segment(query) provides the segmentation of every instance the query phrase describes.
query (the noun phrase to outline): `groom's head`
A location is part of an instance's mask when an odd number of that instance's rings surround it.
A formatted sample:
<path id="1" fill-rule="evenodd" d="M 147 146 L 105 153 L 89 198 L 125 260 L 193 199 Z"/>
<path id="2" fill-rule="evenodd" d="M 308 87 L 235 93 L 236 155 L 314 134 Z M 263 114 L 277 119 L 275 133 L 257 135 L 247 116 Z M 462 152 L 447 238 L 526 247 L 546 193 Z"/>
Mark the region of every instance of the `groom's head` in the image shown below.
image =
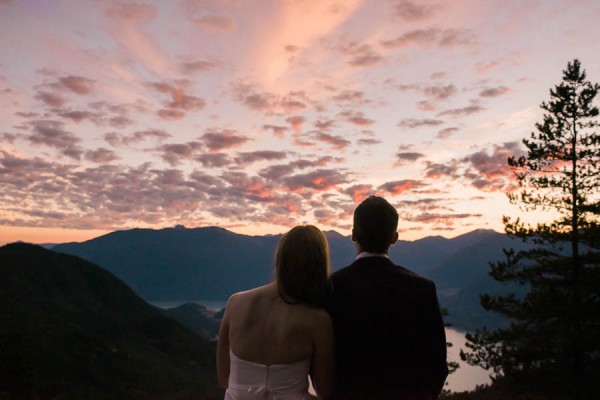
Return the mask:
<path id="1" fill-rule="evenodd" d="M 383 198 L 376 196 L 370 196 L 365 200 L 355 209 L 352 234 L 352 239 L 358 243 L 360 251 L 375 253 L 387 253 L 389 246 L 397 241 L 398 237 L 397 231 L 398 221 L 398 214 L 394 207 Z"/>

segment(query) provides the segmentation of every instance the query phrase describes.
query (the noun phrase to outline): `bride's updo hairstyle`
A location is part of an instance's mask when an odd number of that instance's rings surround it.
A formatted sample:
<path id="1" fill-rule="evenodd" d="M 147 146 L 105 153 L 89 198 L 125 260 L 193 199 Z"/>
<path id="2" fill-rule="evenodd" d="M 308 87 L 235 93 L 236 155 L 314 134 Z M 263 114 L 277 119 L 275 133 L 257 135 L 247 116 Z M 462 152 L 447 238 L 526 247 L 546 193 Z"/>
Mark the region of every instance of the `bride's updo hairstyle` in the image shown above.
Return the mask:
<path id="1" fill-rule="evenodd" d="M 329 278 L 330 270 L 328 241 L 325 236 L 317 227 L 311 225 L 295 226 L 282 237 L 278 245 L 275 256 L 276 265 L 275 269 L 276 281 L 280 295 L 284 301 L 291 304 L 296 303 L 302 303 L 317 307 L 322 307 L 329 296 L 331 288 Z"/>

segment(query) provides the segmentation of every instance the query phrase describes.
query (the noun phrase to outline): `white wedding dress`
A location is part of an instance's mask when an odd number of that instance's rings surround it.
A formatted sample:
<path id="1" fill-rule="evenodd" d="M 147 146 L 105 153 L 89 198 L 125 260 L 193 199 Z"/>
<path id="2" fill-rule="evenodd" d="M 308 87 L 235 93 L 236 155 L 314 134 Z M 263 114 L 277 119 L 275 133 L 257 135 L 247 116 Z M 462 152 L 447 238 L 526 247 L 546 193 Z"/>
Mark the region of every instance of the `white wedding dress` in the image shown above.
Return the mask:
<path id="1" fill-rule="evenodd" d="M 310 359 L 300 361 L 288 364 L 265 365 L 244 360 L 238 357 L 230 350 L 230 372 L 228 386 L 224 400 L 313 400 L 317 398 L 309 393 L 308 375 L 310 370 Z"/>

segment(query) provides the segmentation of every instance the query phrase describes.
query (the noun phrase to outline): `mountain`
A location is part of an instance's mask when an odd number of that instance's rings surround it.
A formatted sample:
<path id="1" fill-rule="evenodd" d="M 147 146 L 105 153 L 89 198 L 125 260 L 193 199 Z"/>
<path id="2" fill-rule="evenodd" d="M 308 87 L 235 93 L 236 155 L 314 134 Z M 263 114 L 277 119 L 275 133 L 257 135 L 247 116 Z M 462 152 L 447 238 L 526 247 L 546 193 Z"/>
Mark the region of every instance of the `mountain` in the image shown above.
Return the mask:
<path id="1" fill-rule="evenodd" d="M 231 293 L 262 285 L 271 278 L 275 247 L 280 236 L 253 236 L 239 235 L 221 228 L 213 227 L 194 229 L 185 229 L 180 227 L 159 230 L 141 229 L 118 231 L 81 243 L 71 243 L 54 246 L 54 251 L 76 255 L 106 268 L 128 284 L 132 289 L 146 300 L 155 301 L 211 299 L 227 299 Z"/>
<path id="2" fill-rule="evenodd" d="M 177 307 L 166 309 L 159 309 L 161 313 L 178 321 L 183 325 L 201 337 L 207 339 L 215 339 L 218 334 L 222 315 L 212 311 L 201 305 L 193 303 L 186 303 Z"/>
<path id="3" fill-rule="evenodd" d="M 0 398 L 31 399 L 78 399 L 82 398 L 105 399 L 125 398 L 148 399 L 213 399 L 222 398 L 222 393 L 216 386 L 214 367 L 215 347 L 213 343 L 203 340 L 176 321 L 163 315 L 135 294 L 131 289 L 105 269 L 74 256 L 56 253 L 38 246 L 18 243 L 0 247 Z"/>
<path id="4" fill-rule="evenodd" d="M 225 300 L 234 292 L 245 290 L 267 283 L 272 279 L 275 248 L 282 235 L 253 236 L 241 235 L 216 227 L 188 229 L 181 227 L 158 230 L 140 229 L 114 232 L 82 243 L 71 243 L 54 246 L 52 250 L 76 255 L 103 266 L 124 281 L 146 300 L 155 301 Z M 499 291 L 488 276 L 489 262 L 502 259 L 502 248 L 515 244 L 504 235 L 490 230 L 477 230 L 449 239 L 439 236 L 428 237 L 414 241 L 400 241 L 390 248 L 390 257 L 397 263 L 433 280 L 437 285 L 442 306 L 449 308 L 451 321 L 458 327 L 473 327 L 480 321 L 485 324 L 486 313 L 481 309 L 481 315 L 473 311 L 479 307 L 478 295 L 484 287 Z M 349 237 L 329 230 L 326 234 L 329 242 L 333 271 L 352 263 L 357 249 Z M 472 294 L 459 296 L 464 289 Z"/>

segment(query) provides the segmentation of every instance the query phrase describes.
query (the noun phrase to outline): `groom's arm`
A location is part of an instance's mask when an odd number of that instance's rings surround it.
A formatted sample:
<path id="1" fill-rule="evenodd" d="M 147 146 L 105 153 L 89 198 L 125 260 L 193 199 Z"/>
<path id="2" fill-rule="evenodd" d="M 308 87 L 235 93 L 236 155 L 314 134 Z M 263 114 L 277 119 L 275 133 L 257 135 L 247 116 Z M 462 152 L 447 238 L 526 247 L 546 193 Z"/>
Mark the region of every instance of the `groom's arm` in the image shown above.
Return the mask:
<path id="1" fill-rule="evenodd" d="M 427 355 L 428 363 L 429 375 L 428 379 L 430 391 L 433 399 L 437 399 L 443 388 L 448 374 L 447 361 L 447 352 L 445 330 L 442 315 L 437 296 L 435 285 L 432 281 L 428 302 L 430 308 L 426 311 L 427 319 L 425 335 L 428 341 L 429 351 Z"/>

